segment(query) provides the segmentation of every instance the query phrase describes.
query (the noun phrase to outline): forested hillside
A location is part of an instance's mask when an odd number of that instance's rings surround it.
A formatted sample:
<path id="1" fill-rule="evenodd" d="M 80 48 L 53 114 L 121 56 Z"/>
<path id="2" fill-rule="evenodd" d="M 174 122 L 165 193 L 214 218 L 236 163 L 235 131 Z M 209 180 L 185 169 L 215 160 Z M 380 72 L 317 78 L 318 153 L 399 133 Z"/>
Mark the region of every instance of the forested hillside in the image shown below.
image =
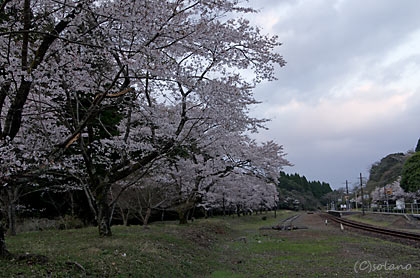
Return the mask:
<path id="1" fill-rule="evenodd" d="M 328 183 L 317 181 L 308 181 L 305 176 L 301 176 L 297 173 L 293 174 L 288 174 L 284 172 L 280 172 L 278 188 L 280 195 L 280 206 L 284 208 L 295 209 L 316 209 L 322 205 L 323 203 L 322 197 L 326 194 L 333 191 Z"/>
<path id="2" fill-rule="evenodd" d="M 401 183 L 401 187 L 407 192 L 416 192 L 420 193 L 420 140 L 419 138 L 415 149 L 415 153 L 408 158 L 405 162 L 403 166 L 401 174 L 402 178 Z"/>
<path id="3" fill-rule="evenodd" d="M 367 183 L 367 188 L 370 192 L 376 187 L 382 187 L 395 181 L 401 174 L 403 166 L 408 157 L 410 157 L 411 153 L 393 153 L 395 154 L 390 154 L 383 158 L 379 161 L 373 164 L 370 170 L 369 174 L 369 179 Z"/>
<path id="4" fill-rule="evenodd" d="M 400 177 L 402 178 L 401 185 L 405 192 L 416 192 L 419 188 L 418 184 L 420 179 L 420 167 L 418 158 L 420 154 L 420 139 L 419 139 L 415 148 L 414 151 L 409 151 L 406 153 L 398 153 L 390 154 L 373 164 L 370 170 L 370 174 L 367 186 L 368 191 L 372 191 L 376 188 L 380 188 L 393 183 Z"/>

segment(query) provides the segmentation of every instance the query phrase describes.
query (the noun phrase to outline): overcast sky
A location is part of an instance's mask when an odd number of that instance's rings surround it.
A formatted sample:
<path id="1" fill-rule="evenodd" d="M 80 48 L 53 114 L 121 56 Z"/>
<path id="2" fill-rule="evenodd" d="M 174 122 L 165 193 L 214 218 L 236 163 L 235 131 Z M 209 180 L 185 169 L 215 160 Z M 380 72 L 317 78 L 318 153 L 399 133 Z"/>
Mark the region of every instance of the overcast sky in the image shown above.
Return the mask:
<path id="1" fill-rule="evenodd" d="M 420 1 L 416 0 L 251 0 L 248 5 L 260 10 L 259 14 L 248 17 L 266 33 L 277 35 L 283 44 L 278 50 L 287 62 L 286 66 L 277 70 L 278 81 L 259 85 L 255 90 L 256 98 L 264 103 L 252 112 L 257 116 L 273 119 L 268 125 L 270 131 L 263 131 L 257 136 L 258 140 L 272 140 L 284 146 L 288 158 L 295 166 L 286 168 L 287 172 L 297 172 L 311 180 L 319 180 L 329 182 L 333 188 L 343 187 L 346 179 L 355 183 L 360 172 L 367 176 L 370 165 L 390 153 L 403 152 L 414 149 L 420 134 Z"/>

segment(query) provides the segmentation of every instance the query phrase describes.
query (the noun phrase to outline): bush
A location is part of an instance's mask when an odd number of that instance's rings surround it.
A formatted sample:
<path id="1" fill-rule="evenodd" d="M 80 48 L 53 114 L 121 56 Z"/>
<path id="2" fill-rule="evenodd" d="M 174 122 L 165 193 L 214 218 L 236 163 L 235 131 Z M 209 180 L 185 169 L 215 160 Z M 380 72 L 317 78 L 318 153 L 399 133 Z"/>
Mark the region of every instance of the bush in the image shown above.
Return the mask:
<path id="1" fill-rule="evenodd" d="M 68 229 L 75 229 L 84 227 L 84 223 L 79 219 L 73 216 L 67 215 L 60 219 L 35 218 L 26 218 L 21 221 L 17 223 L 16 229 L 17 233 L 36 231 L 48 230 L 57 229 L 61 230 Z"/>
<path id="2" fill-rule="evenodd" d="M 57 222 L 56 220 L 52 220 L 45 218 L 24 218 L 22 222 L 18 222 L 16 226 L 16 232 L 19 233 L 33 231 L 38 231 L 55 229 L 56 227 Z"/>
<path id="3" fill-rule="evenodd" d="M 75 229 L 82 228 L 84 225 L 82 221 L 78 218 L 70 215 L 65 215 L 64 217 L 59 220 L 57 224 L 57 228 L 61 230 L 68 229 Z"/>
<path id="4" fill-rule="evenodd" d="M 409 158 L 408 158 L 403 167 L 402 172 L 402 177 L 400 185 L 406 192 L 415 192 L 419 190 L 420 188 L 420 152 L 417 152 Z"/>

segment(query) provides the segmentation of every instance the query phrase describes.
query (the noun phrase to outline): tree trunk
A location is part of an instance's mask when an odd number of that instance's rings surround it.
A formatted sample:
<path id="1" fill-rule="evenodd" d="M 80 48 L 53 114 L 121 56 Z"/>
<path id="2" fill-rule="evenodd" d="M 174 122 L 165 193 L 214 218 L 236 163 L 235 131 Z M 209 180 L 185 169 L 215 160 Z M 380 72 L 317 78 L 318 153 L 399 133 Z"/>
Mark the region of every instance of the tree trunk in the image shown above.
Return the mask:
<path id="1" fill-rule="evenodd" d="M 180 209 L 178 212 L 179 216 L 179 224 L 184 225 L 184 224 L 188 224 L 188 220 L 189 210 L 184 210 Z"/>
<path id="2" fill-rule="evenodd" d="M 123 225 L 126 226 L 128 226 L 128 221 L 125 213 L 123 209 L 120 207 L 119 210 L 120 208 L 120 213 L 123 221 Z"/>
<path id="3" fill-rule="evenodd" d="M 74 217 L 74 209 L 75 205 L 73 196 L 73 192 L 71 191 L 67 192 L 69 193 L 71 205 L 71 216 Z"/>
<path id="4" fill-rule="evenodd" d="M 163 223 L 165 214 L 165 209 L 163 209 L 161 215 L 161 220 Z"/>
<path id="5" fill-rule="evenodd" d="M 115 210 L 115 208 L 117 204 L 118 203 L 114 203 L 112 206 L 112 209 L 111 207 L 109 211 L 110 211 L 109 221 L 108 219 L 109 222 L 109 225 L 111 225 Z"/>
<path id="6" fill-rule="evenodd" d="M 10 202 L 8 206 L 8 214 L 9 232 L 8 230 L 9 235 L 15 236 L 16 234 L 16 207 L 14 203 L 15 202 Z"/>
<path id="7" fill-rule="evenodd" d="M 110 221 L 110 219 L 111 215 L 109 206 L 106 200 L 102 200 L 97 203 L 98 212 L 98 216 L 97 218 L 99 234 L 101 236 L 112 236 Z"/>
<path id="8" fill-rule="evenodd" d="M 123 219 L 123 224 L 124 226 L 128 226 L 128 222 L 130 215 L 131 211 L 130 213 L 130 209 L 127 209 L 127 213 L 124 212 L 122 208 L 121 210 L 121 214 Z"/>
<path id="9" fill-rule="evenodd" d="M 0 258 L 2 258 L 10 256 L 10 253 L 7 251 L 5 241 L 5 237 L 3 225 L 2 220 L 0 217 Z M 1 214 L 0 216 L 1 217 Z"/>
<path id="10" fill-rule="evenodd" d="M 89 207 L 91 209 L 96 221 L 98 218 L 98 213 L 97 209 L 94 204 L 96 203 L 96 200 L 95 200 L 93 195 L 88 186 L 89 185 L 83 184 L 83 187 L 85 195 L 88 201 Z"/>
<path id="11" fill-rule="evenodd" d="M 223 193 L 222 206 L 223 216 L 227 215 L 226 214 L 225 199 L 225 193 Z"/>
<path id="12" fill-rule="evenodd" d="M 196 208 L 195 205 L 191 211 L 190 210 L 189 216 L 189 220 L 191 220 L 193 222 L 194 221 L 195 209 Z M 211 214 L 213 217 L 213 213 L 211 210 Z"/>
<path id="13" fill-rule="evenodd" d="M 151 213 L 151 209 L 149 206 L 146 211 L 146 214 L 143 221 L 143 225 L 146 226 L 148 225 L 148 223 Z"/>
<path id="14" fill-rule="evenodd" d="M 19 186 L 15 185 L 14 186 L 10 186 L 6 187 L 6 191 L 7 197 L 6 196 L 7 211 L 8 225 L 9 227 L 8 234 L 14 236 L 16 235 L 16 202 L 18 198 L 18 187 Z"/>

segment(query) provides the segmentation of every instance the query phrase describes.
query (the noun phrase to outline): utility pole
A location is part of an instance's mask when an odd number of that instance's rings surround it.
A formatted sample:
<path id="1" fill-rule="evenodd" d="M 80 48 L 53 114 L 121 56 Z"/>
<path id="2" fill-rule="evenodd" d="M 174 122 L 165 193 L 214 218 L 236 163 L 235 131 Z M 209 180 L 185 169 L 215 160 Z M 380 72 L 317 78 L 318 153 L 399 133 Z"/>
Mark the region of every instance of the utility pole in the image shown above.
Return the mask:
<path id="1" fill-rule="evenodd" d="M 346 202 L 347 210 L 350 210 L 349 201 L 349 195 L 348 186 L 348 182 L 346 179 L 346 192 L 347 194 L 346 198 Z"/>
<path id="2" fill-rule="evenodd" d="M 362 210 L 362 214 L 365 215 L 364 200 L 363 186 L 362 177 L 362 173 L 360 173 L 360 180 L 361 194 Z"/>

